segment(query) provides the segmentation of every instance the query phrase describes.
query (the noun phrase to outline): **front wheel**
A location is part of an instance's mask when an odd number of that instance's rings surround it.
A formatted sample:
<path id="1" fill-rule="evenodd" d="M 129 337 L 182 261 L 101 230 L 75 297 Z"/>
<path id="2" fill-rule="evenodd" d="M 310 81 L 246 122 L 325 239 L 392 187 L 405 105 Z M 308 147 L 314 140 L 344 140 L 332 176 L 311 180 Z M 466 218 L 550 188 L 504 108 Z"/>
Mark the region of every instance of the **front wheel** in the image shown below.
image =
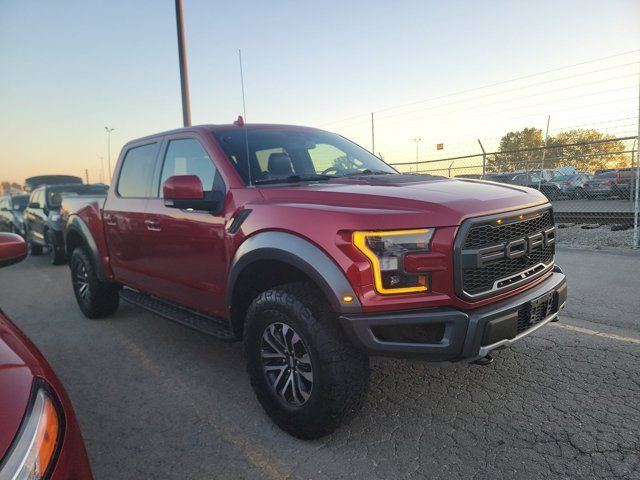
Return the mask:
<path id="1" fill-rule="evenodd" d="M 252 303 L 248 310 L 244 330 L 244 340 L 248 361 L 248 371 L 251 382 L 259 401 L 267 413 L 279 427 L 296 437 L 304 439 L 316 439 L 331 433 L 342 423 L 353 417 L 361 408 L 368 390 L 370 374 L 368 357 L 353 348 L 344 335 L 335 315 L 323 297 L 311 285 L 304 283 L 295 283 L 276 287 L 260 294 Z"/>
<path id="2" fill-rule="evenodd" d="M 116 283 L 105 282 L 101 281 L 98 277 L 89 255 L 85 247 L 79 247 L 73 251 L 70 262 L 71 276 L 74 293 L 78 304 L 84 315 L 89 318 L 99 318 L 107 316 L 113 313 L 118 309 L 119 303 L 119 287 Z"/>

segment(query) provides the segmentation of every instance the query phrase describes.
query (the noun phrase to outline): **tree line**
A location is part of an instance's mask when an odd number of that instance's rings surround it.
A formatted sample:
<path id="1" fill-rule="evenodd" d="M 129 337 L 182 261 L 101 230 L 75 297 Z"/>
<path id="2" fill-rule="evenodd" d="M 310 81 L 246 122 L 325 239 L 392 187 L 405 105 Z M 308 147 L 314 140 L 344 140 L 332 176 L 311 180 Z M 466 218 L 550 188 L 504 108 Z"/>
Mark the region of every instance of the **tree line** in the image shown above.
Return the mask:
<path id="1" fill-rule="evenodd" d="M 545 146 L 545 140 L 541 129 L 531 127 L 518 131 L 511 131 L 504 135 L 501 139 L 498 153 L 487 158 L 487 172 L 501 172 L 522 169 L 539 169 L 544 157 L 544 169 L 551 169 L 564 166 L 572 166 L 581 171 L 592 172 L 599 169 L 610 168 L 619 168 L 630 165 L 631 154 L 623 141 L 617 140 L 614 136 L 603 133 L 595 129 L 577 129 L 560 132 L 556 135 L 547 137 L 547 148 L 536 150 L 526 150 Z"/>

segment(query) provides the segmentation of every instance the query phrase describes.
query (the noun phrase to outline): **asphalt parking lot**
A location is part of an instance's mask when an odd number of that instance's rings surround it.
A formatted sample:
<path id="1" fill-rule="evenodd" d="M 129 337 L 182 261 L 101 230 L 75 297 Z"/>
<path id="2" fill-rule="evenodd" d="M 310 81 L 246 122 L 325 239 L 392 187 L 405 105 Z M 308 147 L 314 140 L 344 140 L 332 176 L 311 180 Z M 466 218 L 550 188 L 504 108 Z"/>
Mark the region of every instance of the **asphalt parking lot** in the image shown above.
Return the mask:
<path id="1" fill-rule="evenodd" d="M 74 301 L 67 266 L 51 267 L 45 258 L 33 258 L 0 272 L 0 306 L 34 340 L 67 386 L 82 428 L 96 479 L 162 478 L 167 479 L 304 479 L 495 478 L 640 478 L 640 255 L 633 253 L 588 252 L 561 248 L 557 258 L 570 276 L 570 301 L 560 323 L 552 324 L 508 350 L 497 352 L 495 364 L 485 367 L 469 365 L 439 367 L 399 360 L 373 360 L 372 389 L 361 415 L 333 435 L 318 441 L 304 442 L 288 436 L 273 425 L 257 404 L 245 373 L 241 344 L 224 344 L 124 303 L 114 317 L 96 322 L 83 318 Z"/>

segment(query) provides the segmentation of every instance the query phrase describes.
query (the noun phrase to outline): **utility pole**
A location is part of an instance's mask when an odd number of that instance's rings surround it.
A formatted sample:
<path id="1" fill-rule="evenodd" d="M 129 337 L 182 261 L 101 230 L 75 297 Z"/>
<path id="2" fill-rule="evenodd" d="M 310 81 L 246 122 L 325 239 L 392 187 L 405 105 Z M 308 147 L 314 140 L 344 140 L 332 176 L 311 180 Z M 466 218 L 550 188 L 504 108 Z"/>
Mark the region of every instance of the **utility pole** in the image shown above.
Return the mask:
<path id="1" fill-rule="evenodd" d="M 189 91 L 187 63 L 185 41 L 183 14 L 182 5 L 182 0 L 175 0 L 177 33 L 180 73 L 182 101 L 183 124 L 186 127 L 191 125 L 190 99 Z"/>
<path id="2" fill-rule="evenodd" d="M 104 127 L 107 133 L 108 153 L 108 180 L 110 184 L 111 178 L 111 166 L 110 145 L 111 141 L 110 143 L 111 132 L 115 130 L 115 128 L 111 128 L 106 126 Z"/>
<path id="3" fill-rule="evenodd" d="M 423 139 L 419 138 L 414 138 L 413 140 L 416 144 L 416 173 L 418 170 L 419 152 L 419 142 Z"/>
<path id="4" fill-rule="evenodd" d="M 374 112 L 371 112 L 371 139 L 372 143 L 371 152 L 375 154 L 375 143 L 374 124 Z"/>
<path id="5" fill-rule="evenodd" d="M 88 169 L 85 169 L 85 176 L 86 182 L 87 184 L 91 183 L 89 181 Z"/>

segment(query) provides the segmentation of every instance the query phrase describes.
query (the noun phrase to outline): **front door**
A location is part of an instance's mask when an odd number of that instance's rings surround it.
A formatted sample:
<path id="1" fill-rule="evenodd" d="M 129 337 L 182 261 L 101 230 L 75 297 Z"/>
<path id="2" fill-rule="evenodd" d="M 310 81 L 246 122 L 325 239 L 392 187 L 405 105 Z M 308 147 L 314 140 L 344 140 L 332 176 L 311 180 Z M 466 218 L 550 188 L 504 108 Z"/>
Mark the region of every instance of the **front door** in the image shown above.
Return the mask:
<path id="1" fill-rule="evenodd" d="M 168 137 L 162 161 L 162 168 L 156 187 L 155 197 L 148 200 L 146 221 L 149 225 L 146 242 L 148 261 L 154 281 L 154 293 L 161 297 L 193 309 L 221 317 L 225 316 L 226 263 L 224 216 L 201 211 L 185 210 L 165 207 L 162 195 L 162 184 L 170 177 L 176 175 L 195 175 L 199 177 L 205 191 L 225 191 L 225 185 L 209 154 L 197 137 L 183 135 Z"/>

